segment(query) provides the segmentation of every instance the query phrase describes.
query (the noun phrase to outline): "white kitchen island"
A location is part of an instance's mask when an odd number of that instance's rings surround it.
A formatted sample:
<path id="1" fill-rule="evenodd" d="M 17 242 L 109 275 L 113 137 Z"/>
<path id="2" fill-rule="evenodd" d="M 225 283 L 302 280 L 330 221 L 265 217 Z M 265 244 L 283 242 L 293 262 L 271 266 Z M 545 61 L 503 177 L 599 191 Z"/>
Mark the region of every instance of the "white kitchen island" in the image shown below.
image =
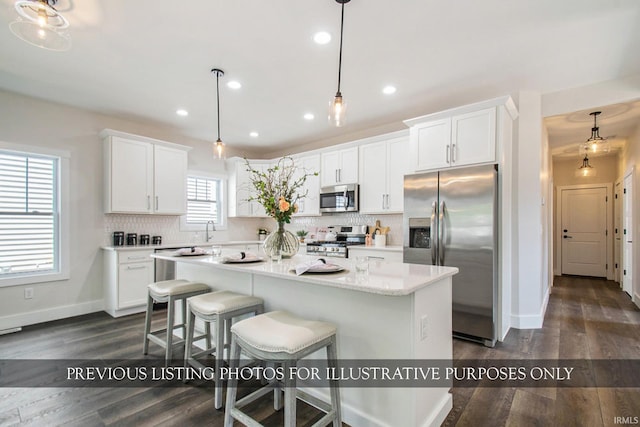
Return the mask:
<path id="1" fill-rule="evenodd" d="M 296 265 L 318 258 L 301 255 L 277 263 L 265 262 L 238 264 L 224 264 L 221 259 L 210 256 L 177 257 L 157 254 L 152 256 L 162 259 L 177 261 L 177 278 L 204 282 L 216 290 L 230 290 L 260 297 L 265 300 L 265 311 L 286 310 L 302 317 L 332 322 L 337 325 L 338 357 L 342 360 L 452 360 L 451 277 L 458 272 L 458 268 L 408 264 L 379 261 L 371 261 L 368 275 L 356 274 L 350 259 L 329 260 L 345 267 L 346 271 L 329 274 L 304 274 L 298 277 L 292 270 Z M 440 426 L 452 407 L 451 384 L 443 387 L 441 381 L 438 387 L 341 387 L 343 421 L 354 427 L 365 426 Z M 308 391 L 328 402 L 328 389 L 319 388 Z M 235 253 L 223 251 L 223 256 Z"/>

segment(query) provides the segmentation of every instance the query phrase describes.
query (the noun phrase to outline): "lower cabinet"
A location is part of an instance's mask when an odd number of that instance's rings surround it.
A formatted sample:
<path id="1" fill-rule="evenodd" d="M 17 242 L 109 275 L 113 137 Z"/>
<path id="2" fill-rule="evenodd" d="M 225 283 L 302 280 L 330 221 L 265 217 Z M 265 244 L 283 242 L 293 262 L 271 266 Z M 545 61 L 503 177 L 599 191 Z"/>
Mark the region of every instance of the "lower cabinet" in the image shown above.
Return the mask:
<path id="1" fill-rule="evenodd" d="M 147 284 L 154 282 L 154 260 L 150 257 L 152 250 L 126 250 L 121 251 L 105 251 L 104 261 L 105 287 L 105 311 L 115 317 L 146 311 L 147 293 Z"/>

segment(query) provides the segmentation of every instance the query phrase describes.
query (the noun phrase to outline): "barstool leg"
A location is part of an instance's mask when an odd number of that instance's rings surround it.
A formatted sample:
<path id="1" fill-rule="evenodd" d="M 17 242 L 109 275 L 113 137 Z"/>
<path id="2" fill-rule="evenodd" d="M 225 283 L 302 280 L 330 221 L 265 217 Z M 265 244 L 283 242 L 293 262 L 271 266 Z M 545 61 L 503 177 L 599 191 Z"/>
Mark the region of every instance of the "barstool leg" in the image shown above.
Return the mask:
<path id="1" fill-rule="evenodd" d="M 224 427 L 233 427 L 233 419 L 231 416 L 231 412 L 235 407 L 236 398 L 237 394 L 238 378 L 232 373 L 229 378 L 227 385 L 227 389 L 226 404 L 224 422 Z M 229 368 L 230 372 L 239 367 L 240 352 L 241 352 L 240 346 L 236 342 L 235 337 L 232 336 L 229 360 Z M 219 372 L 216 372 L 216 379 L 219 379 Z"/>
<path id="2" fill-rule="evenodd" d="M 148 350 L 149 343 L 148 334 L 150 333 L 152 313 L 153 309 L 153 299 L 150 294 L 148 296 L 147 307 L 145 321 L 144 337 L 143 348 L 143 355 L 148 355 Z"/>
<path id="3" fill-rule="evenodd" d="M 225 336 L 224 324 L 229 323 L 222 319 L 220 315 L 216 315 L 216 338 L 215 361 L 215 408 L 219 410 L 222 406 L 222 393 L 223 383 L 219 376 L 219 374 L 223 365 L 225 345 L 224 346 Z"/>
<path id="4" fill-rule="evenodd" d="M 187 369 L 189 365 L 189 360 L 192 356 L 192 344 L 194 335 L 195 323 L 195 314 L 191 310 L 188 306 L 187 327 L 185 341 L 184 366 Z"/>
<path id="5" fill-rule="evenodd" d="M 173 336 L 173 331 L 175 312 L 175 301 L 174 297 L 170 296 L 168 301 L 167 312 L 167 328 L 165 362 L 165 367 L 168 367 L 172 356 Z"/>
<path id="6" fill-rule="evenodd" d="M 296 427 L 296 377 L 287 374 L 291 372 L 291 367 L 295 366 L 295 363 L 285 362 L 284 367 L 285 376 L 284 383 L 284 427 Z"/>
<path id="7" fill-rule="evenodd" d="M 333 422 L 333 427 L 341 427 L 342 423 L 341 418 L 341 414 L 340 393 L 338 380 L 332 379 L 330 382 L 330 392 L 331 406 L 335 412 L 335 416 Z M 337 368 L 337 341 L 335 335 L 326 349 L 328 362 L 328 367 L 335 371 Z"/>

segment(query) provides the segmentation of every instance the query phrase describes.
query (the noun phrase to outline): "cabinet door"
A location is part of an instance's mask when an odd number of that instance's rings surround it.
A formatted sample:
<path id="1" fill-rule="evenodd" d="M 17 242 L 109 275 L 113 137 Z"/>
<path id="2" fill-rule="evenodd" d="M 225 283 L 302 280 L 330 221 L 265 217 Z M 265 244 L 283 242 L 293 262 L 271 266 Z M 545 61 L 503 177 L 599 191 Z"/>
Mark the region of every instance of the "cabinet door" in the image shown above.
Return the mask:
<path id="1" fill-rule="evenodd" d="M 307 196 L 301 199 L 298 203 L 298 212 L 294 215 L 299 216 L 309 216 L 320 215 L 319 204 L 320 182 L 320 175 L 316 176 L 308 176 L 305 183 L 304 187 L 299 190 L 303 193 L 306 192 Z M 295 159 L 296 166 L 300 167 L 298 172 L 310 174 L 311 173 L 320 172 L 320 155 L 311 155 Z"/>
<path id="2" fill-rule="evenodd" d="M 236 163 L 235 189 L 231 189 L 235 192 L 235 214 L 232 216 L 241 217 L 267 217 L 266 212 L 260 203 L 254 200 L 249 201 L 249 198 L 256 193 L 250 180 L 251 174 L 247 169 L 247 166 L 243 160 Z M 250 164 L 252 168 L 261 171 L 265 170 L 270 166 L 266 164 L 251 162 Z"/>
<path id="3" fill-rule="evenodd" d="M 321 166 L 320 177 L 321 187 L 336 185 L 339 181 L 338 180 L 338 175 L 341 164 L 341 155 L 340 151 L 329 151 L 321 154 Z"/>
<path id="4" fill-rule="evenodd" d="M 146 304 L 147 296 L 147 285 L 153 282 L 154 276 L 153 265 L 153 261 L 144 261 L 146 262 L 122 264 L 118 266 L 119 270 L 118 279 L 118 309 L 142 305 Z"/>
<path id="5" fill-rule="evenodd" d="M 340 155 L 340 165 L 338 174 L 339 184 L 349 184 L 358 183 L 358 147 L 354 147 L 349 149 L 341 150 Z"/>
<path id="6" fill-rule="evenodd" d="M 154 148 L 154 213 L 159 214 L 182 214 L 186 213 L 187 152 L 182 150 L 156 145 Z"/>
<path id="7" fill-rule="evenodd" d="M 404 184 L 404 175 L 411 173 L 411 161 L 406 157 L 409 150 L 409 141 L 408 137 L 401 137 L 387 141 L 387 187 L 385 208 L 387 213 L 396 212 L 403 212 L 404 206 L 404 194 L 403 190 Z"/>
<path id="8" fill-rule="evenodd" d="M 412 150 L 416 171 L 442 168 L 450 166 L 451 118 L 424 123 L 413 126 L 410 131 Z"/>
<path id="9" fill-rule="evenodd" d="M 462 115 L 452 117 L 452 141 L 451 166 L 466 165 L 490 162 L 494 162 L 496 158 L 496 109 L 495 107 Z"/>
<path id="10" fill-rule="evenodd" d="M 360 147 L 360 213 L 377 213 L 384 212 L 386 204 L 387 182 L 387 141 L 361 145 Z"/>
<path id="11" fill-rule="evenodd" d="M 110 144 L 110 164 L 106 167 L 110 167 L 110 189 L 108 189 L 110 201 L 107 205 L 107 212 L 132 213 L 152 213 L 153 175 L 153 146 L 149 143 L 125 139 L 112 136 Z"/>

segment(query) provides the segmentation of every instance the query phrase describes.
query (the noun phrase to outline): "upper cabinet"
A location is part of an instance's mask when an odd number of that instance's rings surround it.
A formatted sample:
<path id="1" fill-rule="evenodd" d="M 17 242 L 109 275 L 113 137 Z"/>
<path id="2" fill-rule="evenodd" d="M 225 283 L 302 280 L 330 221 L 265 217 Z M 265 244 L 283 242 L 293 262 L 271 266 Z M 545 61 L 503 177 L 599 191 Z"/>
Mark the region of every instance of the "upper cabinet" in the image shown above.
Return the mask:
<path id="1" fill-rule="evenodd" d="M 409 150 L 409 136 L 400 136 L 381 141 L 360 145 L 360 163 L 359 167 L 360 175 L 360 213 L 366 214 L 385 213 L 402 213 L 404 200 L 403 193 L 404 175 L 412 172 L 411 163 L 406 157 Z"/>
<path id="2" fill-rule="evenodd" d="M 234 158 L 230 164 L 231 173 L 229 178 L 229 190 L 228 217 L 268 217 L 263 206 L 256 200 L 248 200 L 256 193 L 250 180 L 251 175 L 244 159 Z M 264 161 L 250 160 L 250 164 L 252 168 L 260 171 L 265 171 L 270 167 L 271 163 Z"/>
<path id="3" fill-rule="evenodd" d="M 321 154 L 321 160 L 320 179 L 321 187 L 325 187 L 342 184 L 352 184 L 358 182 L 358 146 L 344 149 L 327 151 Z"/>
<path id="4" fill-rule="evenodd" d="M 104 139 L 105 179 L 105 213 L 116 213 L 179 215 L 186 213 L 187 152 L 190 147 L 180 145 L 105 129 L 101 134 Z"/>
<path id="5" fill-rule="evenodd" d="M 315 216 L 320 215 L 320 205 L 319 201 L 320 185 L 320 175 L 311 175 L 307 177 L 304 186 L 298 191 L 303 195 L 306 191 L 306 196 L 298 201 L 298 210 L 295 216 Z M 319 173 L 321 164 L 320 158 L 320 154 L 313 154 L 294 158 L 295 163 L 298 168 L 297 171 L 298 177 L 303 173 L 310 174 Z"/>
<path id="6" fill-rule="evenodd" d="M 505 114 L 510 114 L 514 119 L 517 114 L 511 98 L 505 97 L 442 112 L 405 121 L 410 127 L 411 153 L 414 171 L 423 171 L 453 167 L 497 162 L 497 143 L 499 135 L 498 128 L 500 123 L 504 121 Z"/>

